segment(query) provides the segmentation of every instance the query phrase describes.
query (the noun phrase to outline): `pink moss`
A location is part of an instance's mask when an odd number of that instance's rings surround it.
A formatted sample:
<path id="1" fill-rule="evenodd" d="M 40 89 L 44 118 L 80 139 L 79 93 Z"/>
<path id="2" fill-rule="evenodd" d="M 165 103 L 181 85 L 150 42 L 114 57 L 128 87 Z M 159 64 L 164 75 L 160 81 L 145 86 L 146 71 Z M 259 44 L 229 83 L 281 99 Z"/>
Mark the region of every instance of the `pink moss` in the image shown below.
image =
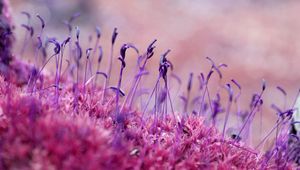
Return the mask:
<path id="1" fill-rule="evenodd" d="M 132 113 L 125 118 L 124 128 L 120 133 L 109 115 L 113 104 L 106 103 L 102 105 L 92 100 L 90 108 L 83 99 L 79 100 L 80 110 L 78 115 L 73 113 L 72 103 L 70 99 L 71 88 L 62 91 L 61 96 L 59 110 L 53 109 L 47 98 L 50 93 L 55 93 L 53 88 L 48 90 L 39 97 L 25 95 L 20 88 L 10 83 L 11 93 L 11 100 L 7 100 L 8 95 L 4 90 L 7 84 L 2 78 L 0 84 L 1 96 L 0 101 L 1 105 L 0 148 L 1 166 L 7 169 L 85 169 L 256 169 L 261 166 L 262 160 L 261 155 L 240 143 L 235 143 L 229 140 L 221 141 L 221 136 L 213 126 L 206 125 L 201 117 L 189 117 L 179 132 L 173 120 L 170 115 L 165 119 L 159 119 L 155 133 L 153 133 L 152 117 L 146 122 L 141 122 L 141 113 L 134 111 L 127 110 Z"/>
<path id="2" fill-rule="evenodd" d="M 165 84 L 159 97 L 155 99 L 155 113 L 145 115 L 142 111 L 132 109 L 131 104 L 124 103 L 124 108 L 120 109 L 119 100 L 121 89 L 122 71 L 126 68 L 125 57 L 126 49 L 130 47 L 138 51 L 135 47 L 125 43 L 120 52 L 122 68 L 118 86 L 106 88 L 106 83 L 103 88 L 95 85 L 86 85 L 86 82 L 75 82 L 75 78 L 61 75 L 61 68 L 58 72 L 58 59 L 56 65 L 56 77 L 51 77 L 43 73 L 37 74 L 38 67 L 25 63 L 11 56 L 12 35 L 0 41 L 3 47 L 0 51 L 1 60 L 0 65 L 0 169 L 107 169 L 111 170 L 116 169 L 205 169 L 290 169 L 296 167 L 287 160 L 286 144 L 279 145 L 271 151 L 278 151 L 276 158 L 270 154 L 264 154 L 247 146 L 242 142 L 225 137 L 225 124 L 222 135 L 215 127 L 215 118 L 220 111 L 219 106 L 219 100 L 215 101 L 217 108 L 212 114 L 213 122 L 209 122 L 199 115 L 207 111 L 201 107 L 208 104 L 204 102 L 205 93 L 203 94 L 200 112 L 191 114 L 162 111 L 163 103 L 167 109 L 168 96 L 169 90 L 167 77 L 168 69 L 173 69 L 173 65 L 166 57 L 170 50 L 164 54 L 160 63 L 158 80 L 163 80 Z M 144 65 L 138 67 L 138 75 L 142 76 L 147 71 L 145 66 L 147 61 L 154 55 L 155 41 L 149 45 L 146 53 L 140 56 L 138 60 L 139 65 L 144 59 Z M 0 27 L 0 35 L 9 35 L 4 31 L 10 30 L 10 19 L 7 1 L 3 1 L 5 5 L 2 21 L 5 27 Z M 224 64 L 217 66 L 209 57 L 212 67 L 207 77 L 201 73 L 202 78 L 201 91 L 204 86 L 206 94 L 208 81 L 214 70 L 222 77 L 220 69 Z M 62 66 L 63 52 L 62 48 L 67 44 L 66 40 L 61 46 L 55 39 L 50 40 L 55 46 L 54 52 L 61 61 Z M 81 71 L 79 67 L 82 50 L 79 44 L 79 28 L 77 34 L 76 50 L 80 50 L 80 57 L 75 53 L 70 54 L 79 58 L 75 61 L 77 72 Z M 184 113 L 187 109 L 192 82 L 192 75 L 189 81 L 187 97 L 181 97 L 185 100 Z M 133 100 L 140 77 L 136 75 L 131 92 L 133 97 L 128 100 Z M 233 102 L 233 93 L 229 84 L 229 102 Z M 100 72 L 107 83 L 110 75 L 110 70 L 108 74 Z M 117 38 L 116 28 L 112 37 L 112 46 Z M 255 104 L 252 111 L 256 108 L 257 103 L 263 101 L 259 99 L 253 101 Z M 157 83 L 153 91 L 161 91 Z M 41 16 L 42 30 L 45 24 Z M 40 36 L 40 45 L 37 50 L 43 46 Z M 85 72 L 84 80 L 88 78 L 87 72 Z M 86 59 L 86 71 L 89 61 Z M 114 56 L 111 51 L 111 62 Z M 98 67 L 102 61 L 98 59 Z M 68 24 L 72 29 L 71 20 Z M 109 91 L 112 89 L 118 92 Z"/>

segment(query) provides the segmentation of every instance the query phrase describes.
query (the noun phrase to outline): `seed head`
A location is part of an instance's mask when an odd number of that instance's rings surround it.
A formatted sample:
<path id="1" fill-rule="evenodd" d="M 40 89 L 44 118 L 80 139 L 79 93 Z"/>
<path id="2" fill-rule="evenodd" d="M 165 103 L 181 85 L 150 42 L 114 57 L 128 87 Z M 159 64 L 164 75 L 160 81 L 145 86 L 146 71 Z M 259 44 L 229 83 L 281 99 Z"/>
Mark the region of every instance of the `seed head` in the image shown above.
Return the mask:
<path id="1" fill-rule="evenodd" d="M 118 34 L 117 29 L 118 28 L 114 28 L 114 30 L 112 36 L 112 44 L 114 44 Z"/>
<path id="2" fill-rule="evenodd" d="M 42 29 L 44 29 L 45 25 L 44 19 L 38 14 L 35 16 L 40 20 Z"/>

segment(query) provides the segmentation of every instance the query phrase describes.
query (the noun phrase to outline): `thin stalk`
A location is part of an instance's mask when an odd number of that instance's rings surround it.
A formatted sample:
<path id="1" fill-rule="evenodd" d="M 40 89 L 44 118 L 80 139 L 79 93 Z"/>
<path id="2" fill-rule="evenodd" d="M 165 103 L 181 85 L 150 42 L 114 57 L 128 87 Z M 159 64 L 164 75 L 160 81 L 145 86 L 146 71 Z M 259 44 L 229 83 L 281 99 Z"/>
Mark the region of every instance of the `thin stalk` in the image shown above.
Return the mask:
<path id="1" fill-rule="evenodd" d="M 112 42 L 111 47 L 109 61 L 109 66 L 107 70 L 107 72 L 108 78 L 104 81 L 106 81 L 105 84 L 108 85 L 109 85 L 110 81 L 110 79 L 112 68 L 113 53 L 114 51 L 114 44 L 118 33 L 117 32 L 117 28 L 115 28 L 113 32 L 112 38 Z M 105 98 L 106 93 L 106 89 L 104 89 L 103 98 Z"/>
<path id="2" fill-rule="evenodd" d="M 24 53 L 27 46 L 28 39 L 29 35 L 27 30 L 24 37 L 24 38 L 22 47 L 20 52 L 20 56 L 24 56 Z"/>
<path id="3" fill-rule="evenodd" d="M 159 101 L 158 96 L 158 88 L 156 88 L 155 91 L 155 98 L 154 113 L 154 124 L 153 122 L 154 130 L 155 130 L 154 133 L 156 133 L 157 127 L 157 121 L 158 107 L 158 99 Z"/>
<path id="4" fill-rule="evenodd" d="M 255 103 L 255 104 L 252 109 L 250 113 L 248 115 L 245 122 L 244 123 L 237 136 L 240 136 L 242 132 L 246 126 L 246 125 L 252 116 L 252 115 L 254 112 L 258 104 L 261 99 L 262 95 L 264 91 L 265 90 L 262 90 L 256 102 Z"/>
<path id="5" fill-rule="evenodd" d="M 143 74 L 139 75 L 136 77 L 135 78 L 135 82 L 134 80 L 133 86 L 130 90 L 130 96 L 127 96 L 129 97 L 125 99 L 127 100 L 125 100 L 123 106 L 124 104 L 124 107 L 127 102 L 129 98 L 129 100 L 128 104 L 130 109 L 131 108 L 134 102 L 134 98 L 136 97 L 137 88 L 139 87 L 140 83 L 141 80 L 143 75 L 141 75 Z M 143 70 L 140 70 L 141 73 Z"/>
<path id="6" fill-rule="evenodd" d="M 213 112 L 212 106 L 211 103 L 211 99 L 208 89 L 208 81 L 205 85 L 205 88 L 202 96 L 200 109 L 199 114 L 201 114 L 203 110 L 204 105 L 204 101 L 206 93 L 207 93 L 209 105 L 211 112 L 212 114 Z"/>
<path id="7" fill-rule="evenodd" d="M 202 114 L 203 109 L 204 105 L 204 101 L 206 93 L 206 88 L 205 88 L 203 93 L 202 96 L 200 105 L 200 109 L 198 114 Z M 205 86 L 206 86 L 206 85 L 205 84 Z"/>
<path id="8" fill-rule="evenodd" d="M 124 101 L 122 105 L 121 110 L 122 111 L 126 104 L 129 99 L 129 108 L 131 108 L 133 103 L 136 92 L 137 89 L 139 84 L 142 77 L 142 75 L 139 75 L 135 77 L 135 80 L 132 87 L 129 92 Z M 144 71 L 146 64 L 148 59 L 146 58 L 144 62 L 142 67 L 140 68 L 140 72 Z"/>
<path id="9" fill-rule="evenodd" d="M 159 81 L 161 76 L 159 76 L 153 89 L 147 102 L 143 110 L 142 117 L 143 118 L 147 108 L 154 93 L 156 88 L 157 88 Z"/>
<path id="10" fill-rule="evenodd" d="M 226 115 L 225 120 L 222 133 L 222 140 L 224 140 L 225 136 L 226 126 L 228 121 L 230 110 L 232 103 L 232 101 L 229 101 L 228 106 L 227 104 Z"/>
<path id="11" fill-rule="evenodd" d="M 87 70 L 89 59 L 88 57 L 86 60 L 85 67 L 84 78 L 84 82 L 88 81 L 87 80 Z M 86 89 L 86 84 L 84 83 L 83 92 L 85 97 Z"/>
<path id="12" fill-rule="evenodd" d="M 119 103 L 119 96 L 120 92 L 118 89 L 116 97 L 116 119 L 118 117 L 120 113 L 118 112 L 120 112 Z M 118 84 L 117 88 L 120 89 L 121 87 L 122 78 L 123 74 L 124 67 L 122 65 L 120 72 L 119 81 L 118 79 Z"/>
<path id="13" fill-rule="evenodd" d="M 153 51 L 155 47 L 154 45 L 157 40 L 155 38 L 155 40 L 151 42 L 147 49 L 147 52 L 139 57 L 137 63 L 137 68 L 138 68 L 140 73 L 144 71 L 145 69 L 146 64 L 149 58 L 150 59 L 154 54 L 154 52 Z M 139 76 L 135 77 L 135 80 L 131 89 L 123 104 L 122 108 L 124 107 L 128 100 L 130 96 L 131 97 L 129 101 L 129 109 L 130 107 L 131 109 L 136 92 L 137 89 L 142 76 L 143 75 L 137 75 Z M 144 57 L 145 59 L 143 64 L 140 68 L 140 63 L 143 59 Z"/>
<path id="14" fill-rule="evenodd" d="M 261 146 L 260 145 L 264 143 L 264 142 L 271 134 L 277 127 L 278 129 L 278 126 L 284 121 L 282 118 L 282 120 L 276 123 L 276 124 L 270 131 L 259 143 L 258 145 L 257 143 L 257 147 L 256 145 L 255 150 L 259 149 L 257 148 Z"/>
<path id="15" fill-rule="evenodd" d="M 171 99 L 171 95 L 170 94 L 168 84 L 166 80 L 165 81 L 165 87 L 167 91 L 167 94 L 169 98 L 169 102 L 170 104 L 171 110 L 174 120 L 177 120 L 178 123 L 180 121 L 176 119 L 178 118 L 176 118 L 173 106 Z"/>
<path id="16" fill-rule="evenodd" d="M 107 81 L 105 79 L 104 84 L 103 91 L 101 100 L 102 102 L 102 106 L 104 104 L 105 94 L 105 90 L 107 87 Z"/>
<path id="17" fill-rule="evenodd" d="M 73 57 L 72 48 L 73 48 L 72 45 L 72 38 L 70 38 L 68 46 L 69 52 L 68 58 L 70 59 L 68 59 L 70 63 L 71 61 L 72 63 L 72 55 Z M 69 31 L 69 37 L 72 37 L 72 31 Z M 66 70 L 68 70 L 69 67 L 68 66 Z M 69 73 L 71 74 L 71 70 Z"/>
<path id="18" fill-rule="evenodd" d="M 62 70 L 63 56 L 64 50 L 62 47 L 61 52 L 59 66 L 59 70 L 57 84 L 56 90 L 57 92 L 58 97 L 57 95 L 57 99 L 58 101 L 59 91 L 59 87 L 61 75 Z"/>
<path id="19" fill-rule="evenodd" d="M 92 62 L 94 57 L 95 59 L 95 53 L 96 55 L 98 45 L 100 40 L 101 39 L 97 38 L 96 43 L 95 43 L 93 52 L 91 56 L 91 59 L 89 61 L 89 74 L 92 75 L 93 73 L 93 68 L 92 65 L 93 67 Z M 97 65 L 97 71 L 99 71 L 99 67 Z"/>
<path id="20" fill-rule="evenodd" d="M 112 68 L 112 64 L 113 58 L 114 52 L 113 54 L 114 50 L 114 46 L 116 38 L 118 33 L 117 32 L 117 28 L 115 28 L 113 32 L 112 38 L 112 42 L 110 52 L 109 62 L 109 66 L 107 71 L 108 79 L 106 80 L 108 85 L 110 84 L 110 80 Z"/>
<path id="21" fill-rule="evenodd" d="M 204 105 L 204 101 L 206 93 L 208 89 L 207 87 L 209 82 L 209 80 L 213 72 L 211 67 L 209 74 L 208 72 L 208 75 L 205 82 L 205 87 L 202 97 L 201 101 L 200 106 L 199 114 L 201 114 L 203 110 Z M 211 110 L 212 112 L 211 102 L 210 104 Z"/>
<path id="22" fill-rule="evenodd" d="M 59 96 L 58 92 L 59 78 L 59 66 L 60 62 L 59 59 L 61 58 L 58 53 L 56 56 L 56 68 L 55 79 L 55 83 L 57 87 L 55 89 L 55 102 L 58 106 L 58 94 Z"/>
<path id="23" fill-rule="evenodd" d="M 184 110 L 183 111 L 185 115 L 187 112 L 188 105 L 190 97 L 190 91 L 188 91 L 187 94 L 187 99 L 186 97 L 187 100 L 184 105 Z"/>
<path id="24" fill-rule="evenodd" d="M 213 111 L 211 99 L 210 94 L 208 88 L 208 86 L 205 87 L 207 90 L 206 89 L 207 93 L 209 105 L 211 112 L 212 114 L 213 112 Z"/>
<path id="25" fill-rule="evenodd" d="M 86 97 L 86 85 L 88 84 L 84 83 L 87 81 L 87 77 L 88 75 L 87 74 L 89 65 L 88 64 L 90 60 L 90 52 L 92 49 L 93 48 L 88 48 L 86 51 L 86 61 L 85 68 L 84 77 L 84 81 L 83 94 L 85 99 Z"/>
<path id="26" fill-rule="evenodd" d="M 100 68 L 100 66 L 102 59 L 103 54 L 101 45 L 99 48 L 99 55 L 97 63 L 97 67 L 96 68 L 97 70 L 95 71 L 99 72 Z M 98 78 L 97 75 L 96 75 L 92 89 L 94 89 L 97 83 Z"/>
<path id="27" fill-rule="evenodd" d="M 56 56 L 56 54 L 53 54 L 53 55 L 48 58 L 48 59 L 41 68 L 37 75 L 38 78 L 41 74 L 41 73 L 45 67 L 54 56 Z"/>
<path id="28" fill-rule="evenodd" d="M 97 73 L 100 69 L 100 63 L 98 61 L 96 69 Z M 94 83 L 93 88 L 95 87 L 98 79 L 96 75 Z"/>
<path id="29" fill-rule="evenodd" d="M 187 97 L 186 98 L 187 100 L 184 106 L 184 112 L 186 115 L 188 107 L 190 98 L 190 94 L 192 86 L 193 73 L 190 73 L 190 75 L 187 87 Z"/>

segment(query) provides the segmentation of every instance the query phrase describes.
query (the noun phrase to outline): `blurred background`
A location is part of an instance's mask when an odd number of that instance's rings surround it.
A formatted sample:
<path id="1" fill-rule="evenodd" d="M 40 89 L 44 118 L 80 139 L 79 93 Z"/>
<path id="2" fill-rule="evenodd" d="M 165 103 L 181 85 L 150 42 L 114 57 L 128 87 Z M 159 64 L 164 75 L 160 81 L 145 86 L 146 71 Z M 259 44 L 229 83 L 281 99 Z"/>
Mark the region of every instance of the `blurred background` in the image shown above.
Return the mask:
<path id="1" fill-rule="evenodd" d="M 75 13 L 80 12 L 81 16 L 74 22 L 73 26 L 79 26 L 81 33 L 81 42 L 85 48 L 93 46 L 89 42 L 89 36 L 95 36 L 95 27 L 100 26 L 102 34 L 101 42 L 104 52 L 103 69 L 108 62 L 112 30 L 117 26 L 119 34 L 115 53 L 117 57 L 121 44 L 129 42 L 134 43 L 143 52 L 154 38 L 158 39 L 155 55 L 152 59 L 148 68 L 154 72 L 154 79 L 157 75 L 159 55 L 168 49 L 172 50 L 168 57 L 174 64 L 174 73 L 181 77 L 183 84 L 179 95 L 184 94 L 190 71 L 196 76 L 203 72 L 207 73 L 211 65 L 204 57 L 210 57 L 217 63 L 225 63 L 229 67 L 222 69 L 224 77 L 220 84 L 225 84 L 233 78 L 242 85 L 242 93 L 240 101 L 241 107 L 248 109 L 252 94 L 260 92 L 262 78 L 267 81 L 267 90 L 264 96 L 264 103 L 262 115 L 262 127 L 255 129 L 254 134 L 265 135 L 276 122 L 276 114 L 270 109 L 270 105 L 274 103 L 279 106 L 284 106 L 284 96 L 275 87 L 279 85 L 288 92 L 287 106 L 291 107 L 300 86 L 300 22 L 299 17 L 300 1 L 294 0 L 283 1 L 279 0 L 243 0 L 239 1 L 231 0 L 157 0 L 145 1 L 137 0 L 129 1 L 83 0 L 11 0 L 13 22 L 15 23 L 15 33 L 16 37 L 15 54 L 19 53 L 24 40 L 25 30 L 20 25 L 27 22 L 25 16 L 20 13 L 26 11 L 33 15 L 38 13 L 45 19 L 46 25 L 45 34 L 50 37 L 56 37 L 61 41 L 68 37 L 68 28 L 62 23 Z M 129 70 L 135 66 L 136 57 L 133 52 L 126 59 L 128 64 L 125 74 L 127 76 L 133 73 Z M 214 94 L 220 82 L 216 75 L 209 90 Z M 41 23 L 35 18 L 31 20 L 35 28 L 39 28 Z M 198 82 L 195 78 L 193 90 L 196 94 Z M 27 52 L 25 57 L 30 59 L 31 54 Z M 227 93 L 223 89 L 222 96 L 226 97 Z M 118 71 L 119 66 L 113 68 L 114 72 Z M 182 101 L 176 99 L 175 104 Z M 119 63 L 115 57 L 114 62 Z M 154 83 L 153 79 L 148 84 Z"/>

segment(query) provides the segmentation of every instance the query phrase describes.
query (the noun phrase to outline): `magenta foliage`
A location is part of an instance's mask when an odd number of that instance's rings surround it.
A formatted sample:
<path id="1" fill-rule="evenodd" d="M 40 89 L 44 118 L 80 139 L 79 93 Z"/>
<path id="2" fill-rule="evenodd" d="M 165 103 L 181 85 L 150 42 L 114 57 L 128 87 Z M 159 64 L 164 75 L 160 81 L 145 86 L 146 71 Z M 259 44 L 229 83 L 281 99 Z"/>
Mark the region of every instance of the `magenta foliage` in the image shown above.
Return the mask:
<path id="1" fill-rule="evenodd" d="M 296 133 L 286 132 L 284 127 L 290 123 L 294 108 L 282 110 L 273 106 L 278 113 L 278 122 L 263 139 L 256 148 L 263 144 L 273 131 L 282 128 L 274 144 L 264 156 L 261 151 L 245 145 L 247 137 L 241 134 L 248 126 L 258 110 L 263 104 L 262 95 L 266 88 L 264 81 L 260 95 L 254 95 L 249 111 L 238 111 L 237 115 L 241 117 L 243 122 L 235 134 L 227 135 L 232 103 L 237 101 L 241 93 L 241 87 L 235 80 L 231 81 L 240 90 L 235 98 L 230 83 L 225 86 L 229 94 L 222 134 L 214 126 L 218 123 L 217 115 L 223 112 L 221 95 L 217 93 L 216 98 L 212 101 L 208 88 L 208 83 L 214 72 L 218 74 L 220 83 L 223 76 L 220 68 L 228 66 L 224 64 L 216 65 L 214 61 L 208 57 L 211 67 L 206 77 L 203 72 L 198 76 L 200 83 L 199 94 L 189 103 L 192 96 L 193 72 L 189 78 L 186 97 L 181 97 L 184 101 L 183 109 L 184 113 L 177 113 L 172 100 L 178 97 L 171 97 L 169 75 L 181 85 L 181 79 L 173 72 L 174 66 L 167 57 L 169 50 L 162 54 L 158 70 L 153 73 L 158 75 L 153 90 L 149 94 L 149 89 L 145 87 L 138 89 L 142 84 L 141 79 L 152 72 L 145 69 L 147 61 L 154 56 L 155 40 L 149 45 L 145 53 L 141 55 L 136 47 L 129 43 L 123 45 L 120 50 L 120 54 L 117 59 L 113 53 L 118 33 L 115 27 L 112 37 L 109 62 L 107 72 L 99 71 L 103 53 L 99 40 L 101 36 L 100 29 L 96 29 L 96 40 L 93 53 L 91 48 L 87 47 L 84 74 L 81 74 L 82 52 L 82 47 L 79 40 L 80 32 L 77 26 L 75 40 L 72 40 L 73 20 L 80 15 L 75 13 L 66 23 L 69 30 L 69 37 L 60 44 L 54 37 L 46 42 L 54 44 L 54 54 L 45 61 L 39 70 L 12 58 L 7 59 L 3 56 L 2 52 L 10 53 L 11 42 L 5 40 L 0 42 L 8 48 L 1 52 L 1 72 L 4 76 L 0 76 L 0 169 L 154 169 L 291 169 L 296 166 L 292 163 L 299 163 L 299 157 L 296 152 L 299 147 L 299 138 Z M 125 57 L 129 48 L 134 49 L 138 55 L 136 72 L 128 78 L 134 78 L 128 96 L 122 89 L 122 82 L 129 77 L 123 77 L 123 72 L 126 66 Z M 70 51 L 67 69 L 72 76 L 73 70 L 77 70 L 77 77 L 73 76 L 63 77 L 63 56 L 65 47 L 68 42 Z M 118 60 L 122 62 L 117 87 L 110 85 L 111 72 L 113 64 Z M 55 77 L 42 72 L 52 58 L 55 58 L 56 73 Z M 22 12 L 28 19 L 28 23 L 22 26 L 27 30 L 25 41 L 30 36 L 34 36 L 33 28 L 30 24 L 30 13 Z M 93 71 L 91 61 L 99 47 L 98 65 L 95 73 L 88 74 Z M 28 85 L 33 86 L 34 90 L 27 92 L 23 83 L 18 82 L 22 79 L 29 82 Z M 38 36 L 37 53 L 43 47 L 42 32 Z M 104 77 L 103 87 L 97 85 L 97 75 Z M 41 16 L 37 15 L 44 30 L 45 22 Z M 148 94 L 148 101 L 143 103 L 142 96 Z M 139 99 L 141 103 L 142 108 L 134 107 Z M 154 95 L 154 105 L 152 111 L 150 108 L 153 95 Z M 118 103 L 122 101 L 121 96 L 126 96 L 121 107 Z M 286 96 L 285 92 L 281 87 L 277 88 Z M 87 85 L 95 79 L 92 86 Z M 22 72 L 21 78 L 16 71 Z M 80 74 L 85 76 L 80 80 Z M 10 34 L 4 32 L 5 37 Z"/>

